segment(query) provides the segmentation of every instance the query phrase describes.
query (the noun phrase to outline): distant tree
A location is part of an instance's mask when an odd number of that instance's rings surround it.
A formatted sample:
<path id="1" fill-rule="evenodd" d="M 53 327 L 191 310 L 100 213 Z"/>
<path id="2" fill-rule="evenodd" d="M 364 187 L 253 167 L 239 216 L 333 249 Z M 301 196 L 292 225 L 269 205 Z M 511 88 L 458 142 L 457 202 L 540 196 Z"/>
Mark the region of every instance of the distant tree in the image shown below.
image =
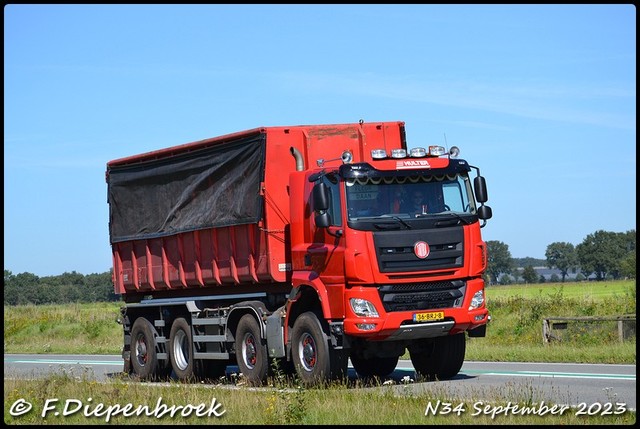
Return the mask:
<path id="1" fill-rule="evenodd" d="M 624 238 L 625 246 L 627 249 L 627 251 L 631 252 L 636 250 L 636 233 L 635 228 L 634 230 L 630 230 L 624 233 Z"/>
<path id="2" fill-rule="evenodd" d="M 490 276 L 492 285 L 498 283 L 499 274 L 510 274 L 512 269 L 513 264 L 508 245 L 500 241 L 486 241 L 488 257 L 487 272 Z"/>
<path id="3" fill-rule="evenodd" d="M 5 275 L 5 283 L 4 287 L 5 291 L 4 298 L 4 303 L 10 305 L 19 305 L 32 303 L 37 304 L 44 303 L 42 295 L 38 293 L 40 278 L 32 273 L 21 273 L 14 276 L 13 275 L 9 276 L 9 281 Z"/>
<path id="4" fill-rule="evenodd" d="M 525 257 L 523 258 L 512 258 L 513 260 L 513 265 L 517 267 L 521 267 L 523 268 L 529 265 L 534 266 L 532 267 L 543 266 L 545 265 L 545 261 L 546 260 L 529 257 Z"/>
<path id="5" fill-rule="evenodd" d="M 10 270 L 4 270 L 4 305 L 16 305 L 19 292 L 15 289 L 17 289 L 13 281 L 15 277 Z"/>
<path id="6" fill-rule="evenodd" d="M 83 295 L 83 290 L 75 285 L 66 283 L 59 287 L 61 301 L 65 303 L 69 303 L 88 302 L 88 300 L 85 300 L 85 295 Z"/>
<path id="7" fill-rule="evenodd" d="M 38 297 L 38 302 L 32 300 L 29 302 L 36 304 L 59 304 L 66 303 L 65 297 L 62 291 L 62 286 L 57 282 L 55 277 L 42 277 L 38 283 L 36 293 Z"/>
<path id="8" fill-rule="evenodd" d="M 630 251 L 631 246 L 635 249 L 635 231 L 626 233 L 617 233 L 600 230 L 587 236 L 584 241 L 576 246 L 576 251 L 579 263 L 584 273 L 588 274 L 595 273 L 597 279 L 602 280 L 606 279 L 608 274 L 615 279 L 620 278 L 620 272 L 621 262 Z"/>
<path id="9" fill-rule="evenodd" d="M 620 261 L 620 275 L 627 278 L 636 278 L 636 251 L 635 249 Z"/>
<path id="10" fill-rule="evenodd" d="M 538 281 L 540 283 L 544 283 L 546 282 L 546 278 L 542 275 L 540 275 Z"/>
<path id="11" fill-rule="evenodd" d="M 508 274 L 504 274 L 500 277 L 499 284 L 504 285 L 508 285 L 513 283 L 513 278 Z"/>
<path id="12" fill-rule="evenodd" d="M 629 230 L 621 236 L 622 244 L 625 248 L 627 252 L 625 256 L 620 261 L 619 271 L 618 273 L 620 277 L 636 278 L 636 234 L 635 230 Z"/>
<path id="13" fill-rule="evenodd" d="M 485 284 L 486 285 L 490 285 L 492 281 L 491 279 L 491 275 L 487 272 L 485 270 L 485 273 L 483 273 L 482 278 Z"/>
<path id="14" fill-rule="evenodd" d="M 513 277 L 514 283 L 518 283 L 518 279 L 521 277 L 522 273 L 522 272 L 519 268 L 515 267 L 513 267 L 511 273 L 511 274 Z"/>
<path id="15" fill-rule="evenodd" d="M 121 297 L 114 293 L 111 275 L 111 271 L 99 274 L 91 274 L 87 276 L 74 272 L 53 276 L 39 277 L 31 273 L 22 273 L 14 276 L 11 271 L 5 270 L 4 283 L 4 305 L 45 304 L 61 304 L 73 302 L 91 302 L 118 301 Z"/>
<path id="16" fill-rule="evenodd" d="M 553 273 L 550 277 L 549 281 L 553 283 L 556 283 L 560 281 L 560 276 L 559 276 L 555 273 Z"/>
<path id="17" fill-rule="evenodd" d="M 556 268 L 561 271 L 562 279 L 563 283 L 569 271 L 576 268 L 578 264 L 578 258 L 573 244 L 566 242 L 555 242 L 548 245 L 545 254 L 547 265 L 550 268 Z"/>
<path id="18" fill-rule="evenodd" d="M 78 286 L 84 286 L 85 276 L 75 271 L 69 272 L 65 272 L 58 276 L 54 276 L 54 278 L 57 282 L 59 284 Z"/>
<path id="19" fill-rule="evenodd" d="M 537 274 L 534 269 L 531 265 L 529 265 L 524 268 L 523 274 L 522 276 L 525 283 L 530 284 L 535 283 L 538 278 Z"/>
<path id="20" fill-rule="evenodd" d="M 87 275 L 84 280 L 84 289 L 87 296 L 92 301 L 118 301 L 120 296 L 115 294 L 112 281 L 111 271 L 103 273 Z"/>

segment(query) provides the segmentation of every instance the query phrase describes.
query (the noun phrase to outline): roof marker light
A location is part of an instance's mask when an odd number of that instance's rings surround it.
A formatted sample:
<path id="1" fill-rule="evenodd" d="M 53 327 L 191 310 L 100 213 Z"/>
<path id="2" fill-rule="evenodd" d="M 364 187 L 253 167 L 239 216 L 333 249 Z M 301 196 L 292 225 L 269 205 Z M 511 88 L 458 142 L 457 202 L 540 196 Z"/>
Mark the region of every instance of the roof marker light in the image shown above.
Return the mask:
<path id="1" fill-rule="evenodd" d="M 394 158 L 406 158 L 407 154 L 406 150 L 404 149 L 393 149 L 391 153 L 391 157 Z"/>
<path id="2" fill-rule="evenodd" d="M 374 159 L 385 159 L 387 156 L 386 151 L 383 149 L 373 149 L 371 152 L 371 157 Z"/>
<path id="3" fill-rule="evenodd" d="M 445 148 L 442 146 L 429 146 L 429 155 L 432 156 L 438 156 L 445 155 Z"/>
<path id="4" fill-rule="evenodd" d="M 452 146 L 449 151 L 449 155 L 453 158 L 455 158 L 459 155 L 460 151 L 458 147 L 456 146 Z"/>
<path id="5" fill-rule="evenodd" d="M 417 148 L 412 148 L 410 151 L 410 156 L 413 157 L 425 157 L 426 155 L 427 154 L 425 149 L 421 147 L 415 147 Z"/>

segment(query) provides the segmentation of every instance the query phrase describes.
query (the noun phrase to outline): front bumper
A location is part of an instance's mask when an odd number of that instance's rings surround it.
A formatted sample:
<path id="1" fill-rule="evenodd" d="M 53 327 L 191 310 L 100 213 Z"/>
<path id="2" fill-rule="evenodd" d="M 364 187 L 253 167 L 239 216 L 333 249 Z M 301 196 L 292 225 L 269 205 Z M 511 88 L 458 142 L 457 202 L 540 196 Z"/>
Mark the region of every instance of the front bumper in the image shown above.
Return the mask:
<path id="1" fill-rule="evenodd" d="M 484 304 L 477 308 L 469 309 L 472 295 L 484 288 L 484 282 L 480 280 L 471 280 L 467 282 L 465 296 L 460 306 L 448 308 L 413 309 L 409 311 L 386 311 L 383 306 L 377 288 L 360 286 L 348 289 L 346 295 L 346 317 L 344 321 L 344 334 L 373 341 L 385 341 L 408 340 L 441 336 L 449 334 L 455 334 L 480 327 L 488 322 L 489 316 L 488 310 Z M 357 298 L 364 299 L 374 304 L 379 315 L 378 317 L 362 317 L 355 314 L 348 303 L 351 298 Z M 436 321 L 425 322 L 414 322 L 414 315 L 419 313 L 440 313 Z"/>

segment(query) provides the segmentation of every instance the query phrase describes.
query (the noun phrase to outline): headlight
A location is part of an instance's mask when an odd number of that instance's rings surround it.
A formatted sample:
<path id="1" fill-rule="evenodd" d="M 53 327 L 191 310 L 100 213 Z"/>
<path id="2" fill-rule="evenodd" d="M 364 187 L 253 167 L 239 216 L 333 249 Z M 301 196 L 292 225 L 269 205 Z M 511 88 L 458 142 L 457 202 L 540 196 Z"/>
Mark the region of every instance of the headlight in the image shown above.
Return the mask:
<path id="1" fill-rule="evenodd" d="M 353 311 L 357 316 L 364 317 L 380 317 L 374 305 L 370 302 L 364 299 L 358 298 L 350 298 L 350 305 Z"/>
<path id="2" fill-rule="evenodd" d="M 472 298 L 470 305 L 468 309 L 471 310 L 476 309 L 482 306 L 484 302 L 484 289 L 481 290 L 477 292 L 476 292 Z"/>

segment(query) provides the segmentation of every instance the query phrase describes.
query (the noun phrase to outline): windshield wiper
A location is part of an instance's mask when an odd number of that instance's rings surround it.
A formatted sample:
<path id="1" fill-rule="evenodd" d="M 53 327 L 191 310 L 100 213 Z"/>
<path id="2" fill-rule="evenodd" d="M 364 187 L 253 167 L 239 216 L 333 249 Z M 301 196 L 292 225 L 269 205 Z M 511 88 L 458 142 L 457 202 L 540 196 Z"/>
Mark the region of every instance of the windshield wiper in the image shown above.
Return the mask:
<path id="1" fill-rule="evenodd" d="M 398 221 L 408 229 L 411 229 L 411 226 L 399 217 L 397 216 L 390 216 L 394 219 Z"/>
<path id="2" fill-rule="evenodd" d="M 397 216 L 383 215 L 382 218 L 390 218 L 396 220 L 401 224 L 407 229 L 412 229 L 411 226 L 399 217 Z M 385 227 L 394 226 L 396 226 L 394 224 L 382 223 L 375 223 L 373 224 L 376 228 L 381 229 L 385 229 Z"/>
<path id="3" fill-rule="evenodd" d="M 469 225 L 471 222 L 464 218 L 458 214 L 450 211 L 445 213 L 444 212 L 439 214 L 443 214 L 450 215 L 455 217 L 466 224 Z M 438 222 L 437 221 L 436 226 L 440 226 L 441 224 L 442 223 Z"/>

